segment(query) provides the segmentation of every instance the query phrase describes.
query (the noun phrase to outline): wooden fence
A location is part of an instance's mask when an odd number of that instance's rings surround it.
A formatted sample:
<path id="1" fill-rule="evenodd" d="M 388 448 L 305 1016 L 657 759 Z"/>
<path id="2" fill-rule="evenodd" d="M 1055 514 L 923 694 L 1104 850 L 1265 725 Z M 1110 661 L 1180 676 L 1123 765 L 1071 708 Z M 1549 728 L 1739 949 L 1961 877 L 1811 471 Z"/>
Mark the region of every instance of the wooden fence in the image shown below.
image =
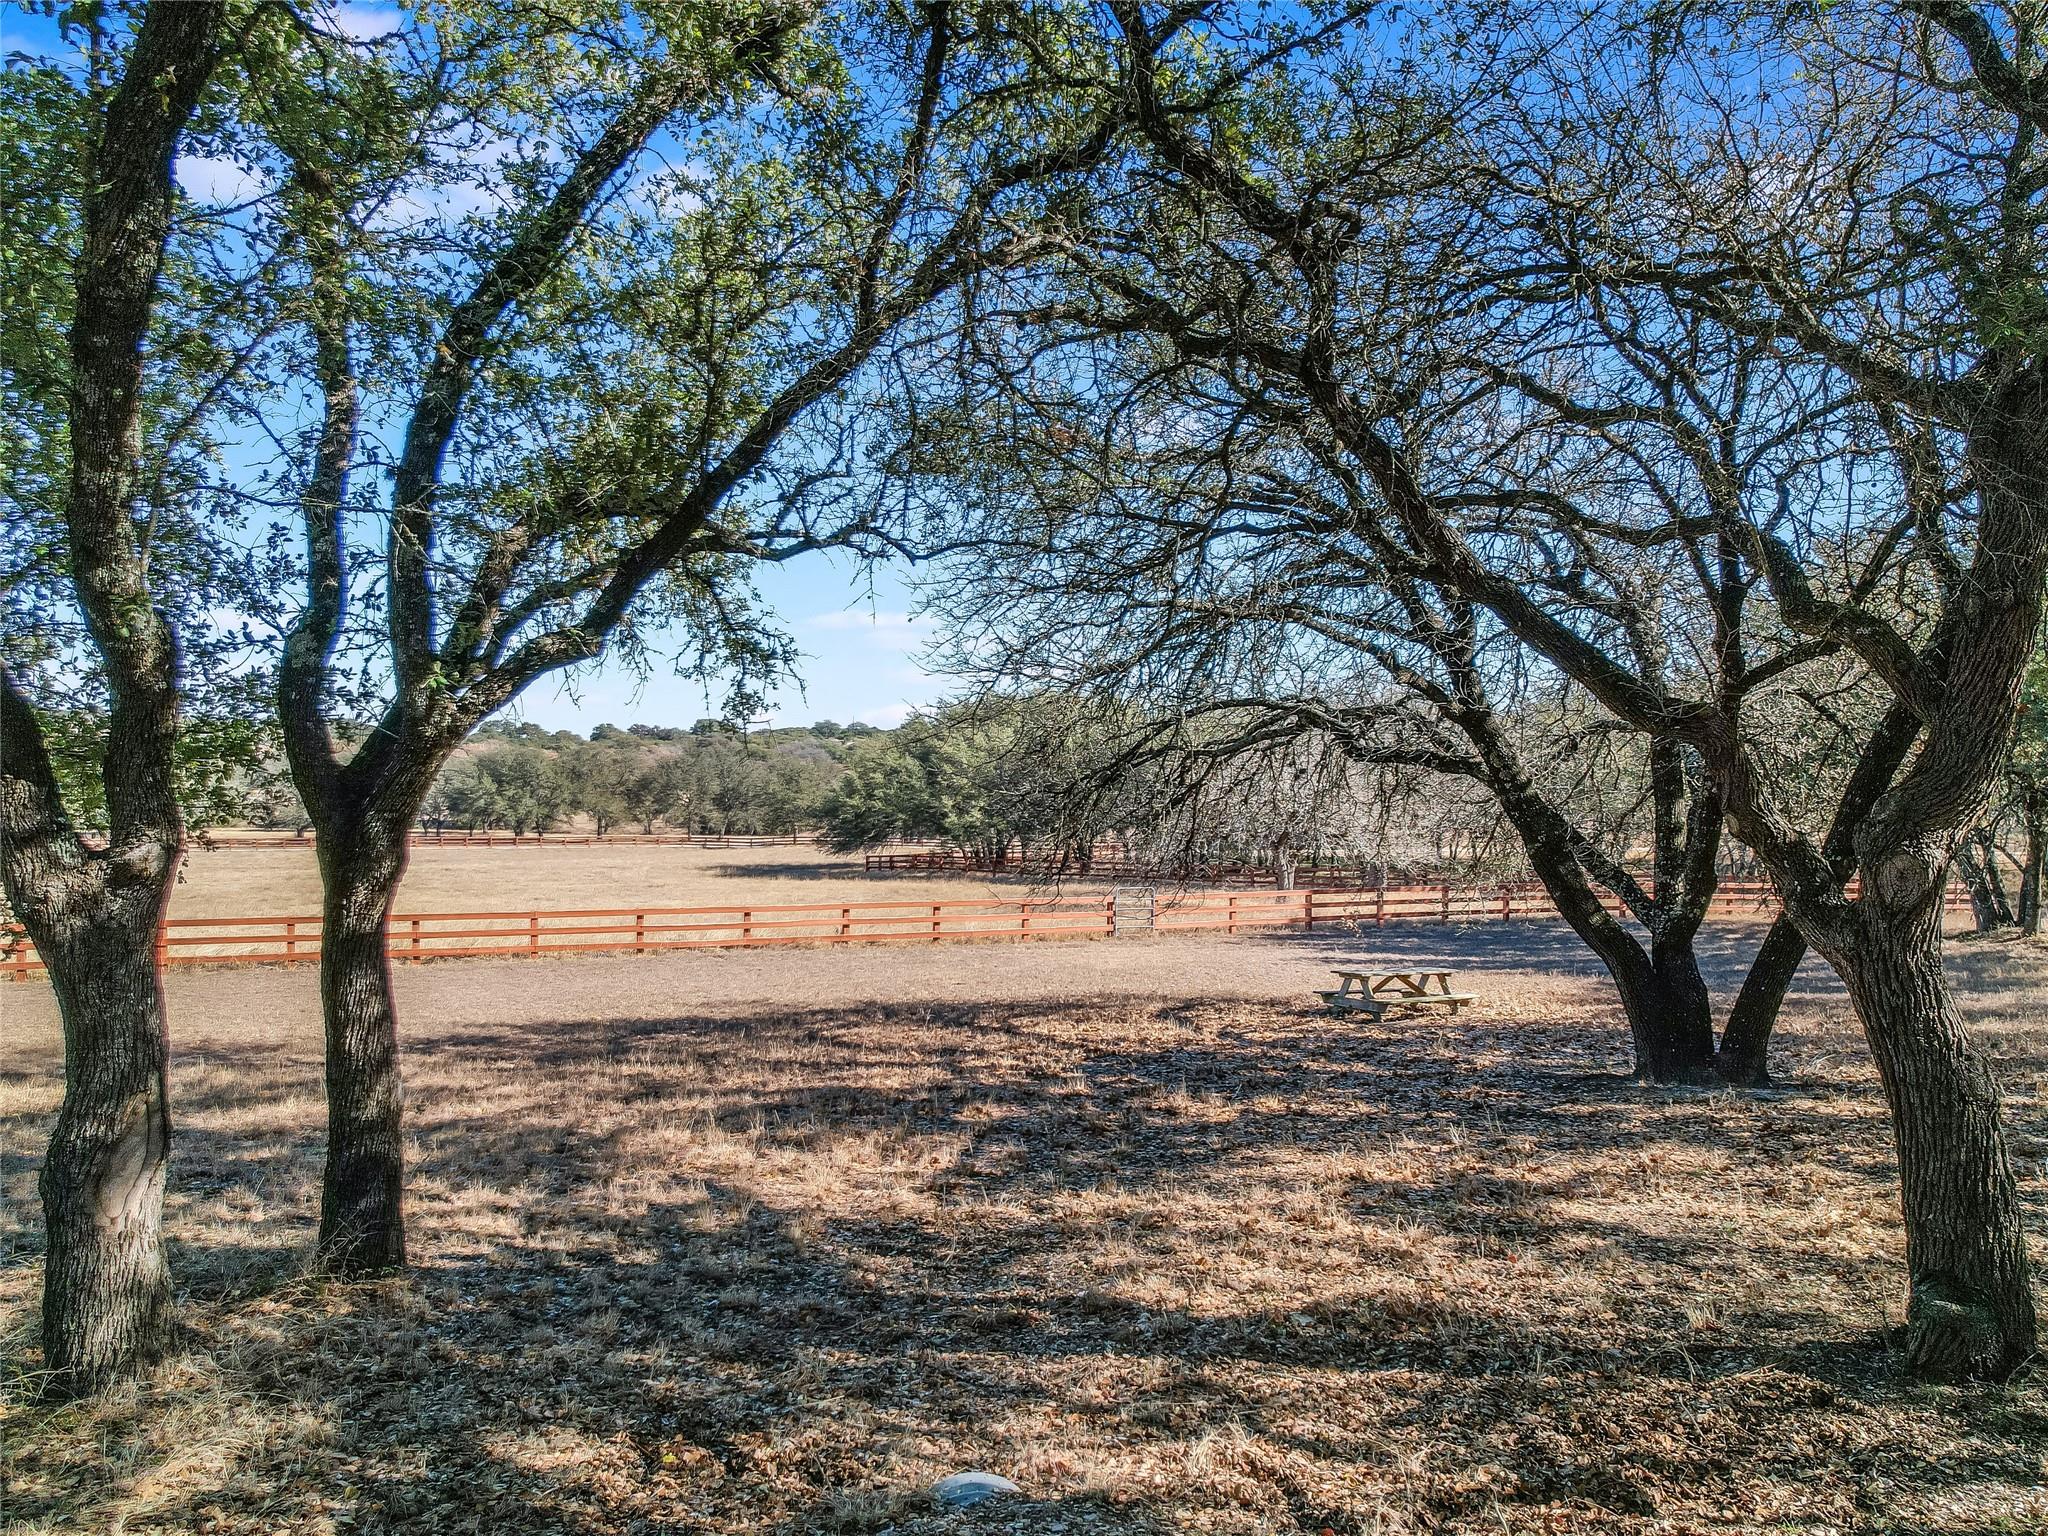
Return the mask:
<path id="1" fill-rule="evenodd" d="M 402 960 L 460 957 L 878 942 L 1012 941 L 1111 936 L 1116 926 L 1114 899 L 1105 895 L 1008 900 L 904 901 L 546 911 L 400 913 L 389 920 L 387 952 Z M 1160 899 L 1151 927 L 1161 930 L 1221 930 L 1230 934 L 1278 927 L 1359 929 L 1391 923 L 1504 921 L 1556 916 L 1547 897 L 1538 886 L 1463 887 L 1441 884 L 1381 889 L 1169 892 Z M 317 916 L 171 919 L 159 935 L 159 960 L 165 965 L 305 963 L 319 958 L 321 923 Z M 1709 912 L 1715 919 L 1775 916 L 1776 895 L 1765 882 L 1723 882 Z M 0 972 L 19 982 L 44 969 L 24 933 L 14 927 L 0 930 Z M 1968 910 L 1967 898 L 1957 886 L 1949 895 L 1950 908 Z"/>
<path id="2" fill-rule="evenodd" d="M 1077 859 L 1051 863 L 1037 855 L 1015 855 L 999 866 L 981 852 L 945 847 L 904 851 L 875 851 L 862 854 L 864 874 L 955 872 L 1019 873 L 1043 879 L 1055 875 L 1068 880 L 1154 882 L 1177 880 L 1183 883 L 1225 886 L 1277 886 L 1278 876 L 1272 867 L 1235 863 L 1196 864 L 1170 875 L 1162 875 L 1158 867 L 1122 854 L 1097 854 L 1084 868 Z M 1294 870 L 1295 888 L 1341 888 L 1360 881 L 1365 873 L 1355 866 L 1300 866 Z"/>
<path id="3" fill-rule="evenodd" d="M 1539 883 L 1463 886 L 1448 883 L 1331 889 L 1192 892 L 1160 902 L 1154 925 L 1161 930 L 1219 928 L 1231 932 L 1262 927 L 1371 926 L 1414 922 L 1471 923 L 1557 917 L 1557 909 Z M 1779 911 L 1774 888 L 1766 882 L 1723 883 L 1718 888 L 1708 914 L 1715 919 L 1773 917 Z M 1619 915 L 1624 911 L 1617 899 L 1602 896 L 1608 910 Z"/>
<path id="4" fill-rule="evenodd" d="M 943 902 L 909 901 L 671 908 L 657 907 L 544 911 L 398 913 L 387 925 L 387 952 L 396 959 L 744 947 L 791 944 L 1101 936 L 1108 931 L 1105 900 L 1093 897 Z M 164 966 L 312 962 L 320 955 L 321 919 L 312 916 L 170 919 L 158 936 L 158 958 Z M 33 947 L 17 926 L 0 935 L 0 968 L 17 981 L 42 971 Z"/>
<path id="5" fill-rule="evenodd" d="M 824 835 L 815 831 L 784 834 L 607 833 L 602 835 L 579 833 L 516 834 L 508 831 L 414 831 L 408 835 L 412 847 L 443 847 L 686 846 L 713 850 L 789 846 L 816 846 Z M 207 846 L 213 849 L 311 847 L 315 840 L 311 832 L 298 834 L 280 833 L 221 833 L 208 838 Z"/>

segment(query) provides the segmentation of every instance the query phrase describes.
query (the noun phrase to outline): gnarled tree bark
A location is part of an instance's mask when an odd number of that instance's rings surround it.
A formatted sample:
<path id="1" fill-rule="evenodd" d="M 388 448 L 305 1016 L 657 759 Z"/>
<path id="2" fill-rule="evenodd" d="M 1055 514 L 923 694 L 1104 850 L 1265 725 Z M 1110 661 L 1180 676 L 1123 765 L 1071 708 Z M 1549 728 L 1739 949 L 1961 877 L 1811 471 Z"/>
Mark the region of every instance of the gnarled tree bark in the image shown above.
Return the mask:
<path id="1" fill-rule="evenodd" d="M 68 820 L 34 708 L 13 677 L 0 670 L 0 867 L 9 899 L 47 966 L 63 1020 L 65 1095 L 39 1181 L 48 1240 L 41 1321 L 47 1391 L 61 1396 L 89 1391 L 147 1359 L 166 1341 L 171 1294 L 160 1229 L 170 1130 L 166 1091 L 167 1039 L 156 942 L 184 842 L 174 774 L 180 660 L 175 634 L 155 603 L 134 513 L 141 459 L 144 351 L 174 205 L 172 158 L 216 61 L 225 7 L 210 0 L 171 5 L 158 0 L 141 16 L 120 82 L 108 99 L 90 153 L 70 338 L 69 481 L 65 519 L 72 584 L 101 666 L 108 699 L 107 743 L 99 761 L 110 825 L 106 847 L 86 845 Z"/>
<path id="2" fill-rule="evenodd" d="M 1890 1107 L 1900 1168 L 1909 1273 L 1907 1356 L 1915 1370 L 1938 1379 L 1990 1374 L 2008 1369 L 2033 1351 L 2037 1337 L 2028 1258 L 2015 1177 L 2002 1129 L 2000 1093 L 1989 1063 L 1969 1035 L 1941 969 L 1941 933 L 1946 864 L 1935 847 L 1924 844 L 1888 856 L 1882 878 L 1892 889 L 1860 902 L 1854 939 L 1830 953 L 1861 1018 Z"/>
<path id="3" fill-rule="evenodd" d="M 158 1353 L 168 1340 L 172 1289 L 160 1229 L 170 1133 L 166 1078 L 168 1043 L 156 943 L 179 858 L 177 822 L 128 827 L 119 851 L 87 849 L 65 821 L 36 717 L 9 677 L 0 671 L 0 733 L 6 739 L 6 765 L 0 776 L 0 835 L 8 896 L 50 976 L 65 1034 L 65 1093 L 39 1179 L 47 1243 L 43 1282 L 42 1337 L 47 1393 L 57 1397 L 89 1392 Z"/>

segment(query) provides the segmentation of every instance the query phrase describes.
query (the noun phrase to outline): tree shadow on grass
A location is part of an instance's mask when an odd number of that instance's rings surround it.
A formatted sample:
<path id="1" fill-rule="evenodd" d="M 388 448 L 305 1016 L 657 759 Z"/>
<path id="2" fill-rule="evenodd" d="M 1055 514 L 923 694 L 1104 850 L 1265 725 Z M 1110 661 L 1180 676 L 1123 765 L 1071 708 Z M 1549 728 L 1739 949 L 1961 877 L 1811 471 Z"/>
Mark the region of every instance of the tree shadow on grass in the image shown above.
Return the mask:
<path id="1" fill-rule="evenodd" d="M 407 1043 L 417 1274 L 378 1285 L 295 1284 L 258 1305 L 246 1289 L 203 1293 L 200 1340 L 236 1363 L 235 1413 L 267 1427 L 209 1470 L 157 1487 L 151 1512 L 177 1530 L 302 1518 L 337 1496 L 357 1531 L 962 1530 L 1051 1528 L 1157 1531 L 1201 1521 L 1349 1531 L 1393 1521 L 1444 1529 L 1534 1529 L 1555 1504 L 1587 1530 L 1636 1530 L 1643 1518 L 1773 1520 L 1821 1500 L 1841 1529 L 1885 1529 L 1882 1502 L 1981 1485 L 2016 1501 L 2039 1473 L 2040 1389 L 1917 1391 L 1902 1384 L 1873 1298 L 1896 1292 L 1888 1139 L 1866 1081 L 1776 1102 L 1587 1082 L 1581 1071 L 1606 1046 L 1589 1025 L 1486 1019 L 1324 1022 L 1273 1004 L 1171 1005 L 1106 999 L 834 1008 L 580 1027 L 426 1030 Z M 303 1050 L 257 1050 L 188 1086 L 171 1228 L 199 1273 L 277 1263 L 277 1226 L 305 1209 L 229 1228 L 200 1209 L 239 1194 L 268 1206 L 317 1173 L 318 1146 L 263 1106 L 318 1089 L 318 1061 Z M 1008 1472 L 1032 1495 L 1028 1505 L 943 1517 L 918 1502 L 932 1478 L 970 1465 Z M 84 1528 L 116 1507 L 49 1504 Z"/>

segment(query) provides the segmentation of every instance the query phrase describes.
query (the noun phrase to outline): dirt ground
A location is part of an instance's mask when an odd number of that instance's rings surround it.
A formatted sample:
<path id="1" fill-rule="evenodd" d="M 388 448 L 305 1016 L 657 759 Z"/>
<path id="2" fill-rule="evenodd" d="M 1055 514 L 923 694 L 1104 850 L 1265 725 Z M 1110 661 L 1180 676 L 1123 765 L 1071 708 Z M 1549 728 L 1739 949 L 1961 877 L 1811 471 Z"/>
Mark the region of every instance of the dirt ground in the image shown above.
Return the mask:
<path id="1" fill-rule="evenodd" d="M 5 1415 L 6 1520 L 19 1532 L 565 1533 L 746 1532 L 1579 1532 L 2022 1533 L 2048 1524 L 2048 1384 L 2037 1371 L 2001 1387 L 1919 1388 L 1897 1375 L 1901 1258 L 1893 1157 L 1874 1077 L 1831 975 L 1809 966 L 1790 999 L 1770 1094 L 1658 1091 L 1624 1082 L 1619 1019 L 1587 958 L 1554 923 L 1371 933 L 448 962 L 402 969 L 415 1271 L 398 1280 L 345 1286 L 309 1271 L 324 1107 L 310 973 L 260 968 L 173 975 L 175 1149 L 168 1219 L 184 1329 L 178 1351 L 143 1381 L 86 1407 L 35 1408 L 36 1163 L 61 1087 L 56 1023 L 43 985 L 1 987 L 5 1227 L 0 1230 L 0 1342 L 14 1385 Z M 2048 953 L 2011 944 L 1956 943 L 1950 961 L 1973 1026 L 1999 1066 L 2037 1253 L 2048 1241 Z M 1445 959 L 1483 1002 L 1462 1017 L 1327 1021 L 1306 1004 L 1336 959 Z M 1014 1477 L 1025 1495 L 949 1516 L 921 1493 L 938 1476 L 972 1466 Z M 1709 966 L 1725 1000 L 1757 929 L 1716 928 Z"/>
<path id="2" fill-rule="evenodd" d="M 864 875 L 860 855 L 844 856 L 811 846 L 721 850 L 682 846 L 543 845 L 486 847 L 428 846 L 414 849 L 398 900 L 399 911 L 510 910 L 710 905 L 745 900 L 765 905 L 851 900 L 1016 898 L 1023 885 L 981 873 Z M 310 848 L 192 848 L 172 897 L 173 918 L 307 915 L 319 912 L 320 902 L 316 857 Z M 1069 886 L 1070 891 L 1099 890 L 1099 886 Z"/>

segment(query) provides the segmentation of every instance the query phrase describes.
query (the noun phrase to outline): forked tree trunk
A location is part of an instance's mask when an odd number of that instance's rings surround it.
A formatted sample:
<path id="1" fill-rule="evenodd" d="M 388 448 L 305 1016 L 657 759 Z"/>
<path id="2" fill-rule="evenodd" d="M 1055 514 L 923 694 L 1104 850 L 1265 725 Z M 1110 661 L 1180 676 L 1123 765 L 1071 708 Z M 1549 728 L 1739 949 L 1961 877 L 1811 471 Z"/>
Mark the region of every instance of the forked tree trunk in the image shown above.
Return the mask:
<path id="1" fill-rule="evenodd" d="M 1572 849 L 1569 823 L 1531 784 L 1502 747 L 1489 719 L 1468 715 L 1463 722 L 1476 747 L 1492 756 L 1493 772 L 1486 782 L 1519 835 L 1531 865 L 1561 916 L 1607 968 L 1619 994 L 1633 1045 L 1636 1078 L 1658 1084 L 1696 1084 L 1713 1080 L 1715 1056 L 1711 998 L 1700 973 L 1693 945 L 1695 929 L 1684 922 L 1671 923 L 1646 949 L 1605 907 Z"/>
<path id="2" fill-rule="evenodd" d="M 1988 1063 L 1972 1042 L 1941 971 L 1942 882 L 1932 876 L 1925 883 L 1932 895 L 1901 911 L 1863 902 L 1857 936 L 1834 960 L 1863 1023 L 1891 1110 L 1901 1176 L 1909 1278 L 1907 1357 L 1919 1374 L 1946 1379 L 2003 1372 L 2033 1352 L 2037 1337 L 2021 1208 L 2001 1125 L 2000 1092 Z"/>
<path id="3" fill-rule="evenodd" d="M 323 826 L 319 843 L 323 882 L 323 921 L 320 966 L 329 1125 L 318 1247 L 323 1264 L 338 1274 L 366 1277 L 405 1265 L 403 1091 L 398 1056 L 397 1026 L 386 940 L 387 919 L 408 857 L 403 820 L 393 826 L 352 817 L 333 832 Z"/>
<path id="4" fill-rule="evenodd" d="M 1715 1079 L 1715 1046 L 1710 994 L 1702 977 L 1690 938 L 1669 941 L 1653 941 L 1647 958 L 1638 949 L 1633 957 L 1618 962 L 1603 953 L 1620 995 L 1636 1058 L 1636 1075 L 1644 1081 L 1660 1084 L 1701 1084 Z"/>
<path id="5" fill-rule="evenodd" d="M 1553 857 L 1555 849 L 1541 840 L 1525 838 L 1525 846 L 1560 914 L 1607 968 L 1621 1001 L 1634 1053 L 1634 1076 L 1656 1084 L 1697 1084 L 1712 1080 L 1715 1069 L 1715 1044 L 1710 995 L 1700 972 L 1690 932 L 1675 932 L 1652 942 L 1647 953 L 1633 934 L 1607 912 L 1584 879 Z"/>
<path id="6" fill-rule="evenodd" d="M 41 1337 L 50 1395 L 71 1396 L 96 1390 L 121 1372 L 156 1355 L 169 1339 L 171 1290 L 160 1226 L 169 1148 L 165 1011 L 154 945 L 177 859 L 165 856 L 162 877 L 108 890 L 52 922 L 22 913 L 51 978 L 63 1022 L 67 1065 L 65 1095 L 39 1180 L 47 1234 Z"/>
<path id="7" fill-rule="evenodd" d="M 155 601 L 146 548 L 137 537 L 145 344 L 175 202 L 172 168 L 177 146 L 213 70 L 225 6 L 207 3 L 152 4 L 142 11 L 118 85 L 93 106 L 102 113 L 86 160 L 71 309 L 65 565 L 98 658 L 108 706 L 106 743 L 98 760 L 108 817 L 109 847 L 89 850 L 70 825 L 35 710 L 0 664 L 0 865 L 8 895 L 44 959 L 57 995 L 65 1033 L 65 1095 L 39 1183 L 48 1227 L 42 1327 L 49 1391 L 86 1392 L 155 1351 L 168 1333 L 170 1292 L 160 1227 L 169 1138 L 166 1090 L 167 1040 L 155 945 L 183 839 L 174 770 L 178 725 L 177 639 Z"/>
<path id="8" fill-rule="evenodd" d="M 0 734 L 5 740 L 4 771 L 0 771 L 0 879 L 53 984 L 64 1033 L 64 1095 L 39 1179 L 47 1242 L 41 1323 L 47 1396 L 86 1394 L 155 1354 L 167 1339 L 171 1295 L 160 1227 L 169 1140 L 166 1022 L 156 943 L 183 841 L 165 772 L 174 720 L 169 693 L 125 695 L 127 734 L 112 737 L 106 760 L 109 781 L 158 815 L 119 829 L 115 847 L 92 851 L 72 833 L 36 713 L 0 667 Z"/>
<path id="9" fill-rule="evenodd" d="M 1996 398 L 1977 410 L 1967 446 L 1979 497 L 1978 542 L 1964 589 L 1947 608 L 1933 648 L 1939 659 L 1938 686 L 1928 691 L 1926 739 L 1911 769 L 1881 800 L 1856 838 L 1863 889 L 1850 920 L 1816 932 L 1855 1002 L 1891 1107 L 1900 1165 L 1909 1275 L 1907 1356 L 1915 1372 L 1934 1377 L 1998 1374 L 2034 1352 L 2038 1336 L 2025 1234 L 1994 1073 L 1969 1036 L 1940 966 L 1950 830 L 1967 838 L 2002 769 L 2027 662 L 2038 640 L 2044 586 L 2048 586 L 2048 378 L 2037 364 L 2011 376 Z"/>

